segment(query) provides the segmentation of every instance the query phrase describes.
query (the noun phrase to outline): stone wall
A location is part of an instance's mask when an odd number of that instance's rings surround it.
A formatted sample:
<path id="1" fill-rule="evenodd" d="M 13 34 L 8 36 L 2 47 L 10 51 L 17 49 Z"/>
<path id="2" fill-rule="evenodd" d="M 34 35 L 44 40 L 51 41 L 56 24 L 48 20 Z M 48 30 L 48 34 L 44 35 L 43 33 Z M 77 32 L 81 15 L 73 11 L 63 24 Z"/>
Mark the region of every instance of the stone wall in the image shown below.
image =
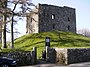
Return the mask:
<path id="1" fill-rule="evenodd" d="M 76 33 L 76 18 L 75 9 L 74 8 L 66 7 L 67 6 L 61 7 L 52 5 L 44 4 L 39 4 L 39 32 L 45 32 L 55 30 L 59 30 L 72 32 Z"/>
<path id="2" fill-rule="evenodd" d="M 67 49 L 67 53 L 68 57 L 67 56 L 68 62 L 68 64 L 81 62 L 90 62 L 90 48 L 78 48 L 74 49 Z"/>
<path id="3" fill-rule="evenodd" d="M 67 49 L 61 48 L 55 48 L 56 54 L 56 63 L 61 64 L 68 64 L 67 61 L 68 61 L 67 58 Z"/>
<path id="4" fill-rule="evenodd" d="M 27 26 L 27 32 L 28 34 L 33 33 L 45 32 L 54 30 L 67 31 L 76 33 L 76 18 L 75 9 L 74 8 L 66 7 L 67 6 L 61 7 L 53 5 L 43 4 L 39 4 L 37 8 L 35 9 L 37 10 L 33 10 L 33 13 L 32 11 L 29 15 L 28 13 L 26 28 Z"/>
<path id="5" fill-rule="evenodd" d="M 47 47 L 46 48 L 46 58 L 47 62 L 51 63 L 55 63 L 56 61 L 56 53 L 55 49 Z M 53 60 L 52 61 L 52 59 L 53 59 Z"/>
<path id="6" fill-rule="evenodd" d="M 31 52 L 13 52 L 7 53 L 3 52 L 5 53 L 0 53 L 0 57 L 5 57 L 12 58 L 16 60 L 18 65 L 24 65 L 31 64 Z"/>
<path id="7" fill-rule="evenodd" d="M 9 52 L 0 52 L 0 57 L 3 57 L 12 58 L 18 62 L 16 63 L 20 66 L 21 65 L 29 65 L 36 64 L 37 63 L 37 59 L 36 48 L 34 52 L 34 50 L 32 51 L 23 51 Z"/>
<path id="8" fill-rule="evenodd" d="M 48 54 L 48 56 L 47 59 L 48 58 L 49 61 L 55 61 L 55 63 L 62 64 L 70 64 L 75 63 L 86 62 L 90 62 L 90 48 L 71 48 L 73 49 L 65 48 L 52 48 L 56 50 L 54 51 L 54 52 L 51 50 L 51 47 L 49 51 L 49 49 L 48 47 L 49 52 L 48 52 L 45 54 Z M 48 57 L 50 57 L 52 55 L 54 56 L 52 57 L 54 58 L 50 58 L 50 60 Z M 51 53 L 53 54 L 49 54 L 48 53 L 50 52 Z M 55 58 L 56 58 L 56 62 L 55 59 L 52 59 Z M 55 56 L 53 55 L 56 54 L 56 56 Z M 56 51 L 56 53 L 54 53 L 55 52 Z"/>
<path id="9" fill-rule="evenodd" d="M 26 33 L 29 33 L 27 34 L 32 33 L 38 33 L 38 13 L 37 15 L 38 10 L 37 9 L 33 11 L 35 12 L 31 12 L 30 14 L 27 14 L 27 20 L 26 23 L 27 21 L 26 26 Z"/>

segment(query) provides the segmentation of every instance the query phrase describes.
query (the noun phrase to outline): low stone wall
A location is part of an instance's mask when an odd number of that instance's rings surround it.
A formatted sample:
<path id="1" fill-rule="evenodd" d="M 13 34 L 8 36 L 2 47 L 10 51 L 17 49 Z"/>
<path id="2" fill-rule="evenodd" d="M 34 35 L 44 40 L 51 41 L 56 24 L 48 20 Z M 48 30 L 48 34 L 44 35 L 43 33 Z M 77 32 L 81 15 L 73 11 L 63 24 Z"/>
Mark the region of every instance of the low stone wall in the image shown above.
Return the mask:
<path id="1" fill-rule="evenodd" d="M 52 48 L 48 48 L 48 52 L 46 53 L 47 55 L 48 53 L 47 57 L 49 61 L 52 60 L 50 61 L 55 61 L 55 63 L 64 64 L 69 64 L 83 62 L 89 62 L 90 60 L 90 48 L 74 48 L 70 49 L 70 48 L 53 48 L 53 50 L 50 49 Z M 53 55 L 53 56 L 54 57 L 49 59 L 48 57 L 51 57 L 51 55 Z M 56 50 L 54 52 L 53 52 L 54 49 Z M 48 54 L 49 53 L 52 53 L 52 54 Z M 57 60 L 54 59 L 55 57 L 56 59 Z M 55 53 L 54 53 L 55 52 L 57 53 Z M 55 55 L 56 54 L 56 57 Z"/>
<path id="2" fill-rule="evenodd" d="M 32 60 L 31 56 L 31 52 L 12 52 L 6 53 L 8 52 L 2 52 L 1 54 L 0 52 L 0 57 L 5 57 L 12 58 L 16 60 L 18 65 L 24 65 L 31 64 L 31 60 Z"/>
<path id="3" fill-rule="evenodd" d="M 67 53 L 67 49 L 61 48 L 54 48 L 56 52 L 56 63 L 61 64 L 68 64 L 67 61 L 68 61 L 67 56 L 68 56 Z"/>
<path id="4" fill-rule="evenodd" d="M 52 48 L 46 47 L 46 58 L 47 62 L 51 63 L 55 63 L 56 61 L 56 52 L 54 48 Z M 52 59 L 53 59 L 53 60 L 52 61 Z"/>
<path id="5" fill-rule="evenodd" d="M 68 62 L 68 64 L 81 62 L 89 62 L 90 60 L 90 48 L 77 48 L 75 49 L 67 49 L 67 54 L 68 58 L 67 56 Z"/>
<path id="6" fill-rule="evenodd" d="M 37 62 L 37 57 L 36 48 L 35 50 L 29 51 L 23 51 L 9 52 L 0 52 L 0 57 L 3 57 L 12 58 L 18 62 L 16 63 L 20 66 L 21 65 L 30 65 L 38 63 Z"/>

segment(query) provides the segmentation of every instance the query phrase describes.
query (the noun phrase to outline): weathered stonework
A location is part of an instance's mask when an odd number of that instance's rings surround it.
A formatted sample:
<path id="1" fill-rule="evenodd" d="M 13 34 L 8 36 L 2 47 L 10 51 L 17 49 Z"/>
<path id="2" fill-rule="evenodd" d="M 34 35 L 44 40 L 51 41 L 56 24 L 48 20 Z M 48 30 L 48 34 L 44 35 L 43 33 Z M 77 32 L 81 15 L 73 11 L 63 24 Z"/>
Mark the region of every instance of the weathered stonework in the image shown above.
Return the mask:
<path id="1" fill-rule="evenodd" d="M 53 48 L 48 48 L 47 51 L 46 55 L 47 53 L 46 57 L 47 56 L 46 60 L 47 58 L 49 62 L 50 60 L 51 62 L 54 61 L 53 63 L 64 64 L 70 64 L 75 63 L 86 62 L 90 62 L 90 48 L 55 48 L 51 49 Z M 55 59 L 56 57 L 56 61 Z M 54 50 L 56 51 L 53 51 Z M 55 54 L 55 52 L 56 52 L 56 53 Z M 55 55 L 56 55 L 56 56 L 55 57 Z"/>
<path id="2" fill-rule="evenodd" d="M 78 48 L 74 49 L 67 49 L 67 53 L 68 57 L 67 56 L 68 62 L 68 64 L 81 62 L 90 62 L 90 48 Z"/>
<path id="3" fill-rule="evenodd" d="M 27 27 L 26 25 L 27 29 L 26 33 L 34 33 L 45 32 L 55 30 L 59 30 L 72 32 L 76 33 L 76 18 L 75 9 L 74 8 L 66 7 L 67 6 L 62 7 L 51 5 L 43 4 L 39 4 L 37 8 L 38 9 L 32 10 L 35 12 L 31 12 L 31 13 L 27 15 Z"/>
<path id="4" fill-rule="evenodd" d="M 0 57 L 12 58 L 17 61 L 17 65 L 19 66 L 26 65 L 30 65 L 37 64 L 37 48 L 35 46 L 32 51 L 22 51 L 8 52 L 0 52 Z"/>
<path id="5" fill-rule="evenodd" d="M 56 61 L 56 53 L 55 49 L 48 47 L 46 47 L 46 58 L 47 62 L 51 63 L 55 63 Z M 53 59 L 53 60 L 52 61 L 52 59 Z"/>
<path id="6" fill-rule="evenodd" d="M 0 52 L 0 57 L 3 57 L 12 58 L 17 61 L 17 65 L 27 65 L 32 64 L 32 59 L 31 52 L 23 52 L 17 51 L 19 52 L 7 52 L 9 53 L 5 52 Z"/>

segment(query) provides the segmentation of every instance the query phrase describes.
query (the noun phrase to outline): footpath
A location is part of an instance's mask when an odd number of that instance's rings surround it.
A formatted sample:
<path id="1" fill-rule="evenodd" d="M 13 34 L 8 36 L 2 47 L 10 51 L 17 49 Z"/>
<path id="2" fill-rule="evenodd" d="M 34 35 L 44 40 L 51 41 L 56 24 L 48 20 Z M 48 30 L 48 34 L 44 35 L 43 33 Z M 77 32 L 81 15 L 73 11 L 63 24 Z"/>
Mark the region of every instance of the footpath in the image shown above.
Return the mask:
<path id="1" fill-rule="evenodd" d="M 85 62 L 81 63 L 77 63 L 64 66 L 55 64 L 41 64 L 29 66 L 19 66 L 22 67 L 90 67 L 90 62 Z"/>

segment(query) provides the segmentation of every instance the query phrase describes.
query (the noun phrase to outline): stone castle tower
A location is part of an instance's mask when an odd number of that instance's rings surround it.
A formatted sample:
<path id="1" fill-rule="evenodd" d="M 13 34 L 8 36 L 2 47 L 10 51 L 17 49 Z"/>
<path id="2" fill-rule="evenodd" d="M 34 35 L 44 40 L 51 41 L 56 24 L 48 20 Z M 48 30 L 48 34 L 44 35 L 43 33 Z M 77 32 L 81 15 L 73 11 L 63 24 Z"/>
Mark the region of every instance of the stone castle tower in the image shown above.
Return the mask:
<path id="1" fill-rule="evenodd" d="M 43 4 L 39 4 L 37 8 L 33 10 L 30 14 L 27 15 L 27 20 L 26 29 L 28 30 L 25 32 L 29 34 L 32 33 L 47 32 L 47 31 L 58 30 L 71 32 L 76 33 L 76 18 L 75 9 L 74 8 L 66 7 L 67 6 L 62 7 L 51 5 Z"/>

